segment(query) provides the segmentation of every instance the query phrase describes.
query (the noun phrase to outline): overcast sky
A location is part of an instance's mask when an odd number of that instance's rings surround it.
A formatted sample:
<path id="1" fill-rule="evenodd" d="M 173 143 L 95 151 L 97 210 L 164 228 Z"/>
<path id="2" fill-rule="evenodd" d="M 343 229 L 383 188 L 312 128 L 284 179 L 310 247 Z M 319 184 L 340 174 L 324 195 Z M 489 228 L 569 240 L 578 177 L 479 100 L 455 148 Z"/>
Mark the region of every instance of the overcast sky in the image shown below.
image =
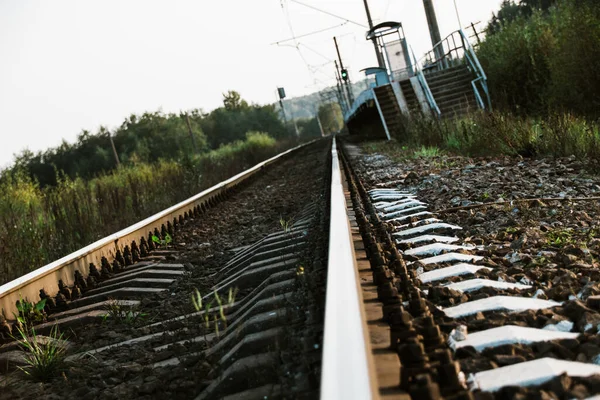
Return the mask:
<path id="1" fill-rule="evenodd" d="M 351 77 L 360 78 L 359 70 L 376 64 L 372 44 L 364 39 L 367 23 L 362 0 L 159 0 L 0 0 L 0 165 L 5 166 L 25 148 L 35 151 L 58 145 L 64 139 L 72 143 L 83 128 L 95 132 L 99 126 L 117 127 L 129 114 L 160 110 L 168 112 L 197 108 L 209 111 L 221 105 L 222 93 L 230 89 L 239 91 L 245 100 L 263 104 L 276 101 L 276 86 L 284 86 L 289 97 L 311 93 L 335 82 L 333 61 L 335 53 L 332 37 L 337 35 L 344 62 L 349 68 Z M 407 39 L 418 57 L 431 47 L 422 0 L 369 0 L 374 23 L 391 20 L 403 23 Z M 501 0 L 456 0 L 462 25 L 482 20 L 483 25 L 499 7 Z M 458 28 L 453 0 L 434 0 L 442 37 Z M 296 42 L 283 40 L 320 30 L 324 32 L 299 38 Z M 344 18 L 340 19 L 305 6 L 315 7 Z"/>

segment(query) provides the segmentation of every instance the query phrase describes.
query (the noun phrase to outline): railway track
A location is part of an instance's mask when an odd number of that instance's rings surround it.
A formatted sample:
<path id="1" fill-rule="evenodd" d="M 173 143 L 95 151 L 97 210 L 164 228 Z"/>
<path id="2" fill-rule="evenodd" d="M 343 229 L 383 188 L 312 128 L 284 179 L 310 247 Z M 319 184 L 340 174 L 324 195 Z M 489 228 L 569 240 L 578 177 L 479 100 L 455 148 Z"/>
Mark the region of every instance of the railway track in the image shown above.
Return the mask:
<path id="1" fill-rule="evenodd" d="M 512 268 L 492 257 L 487 243 L 465 241 L 459 221 L 446 222 L 412 192 L 399 188 L 399 182 L 376 186 L 363 180 L 338 140 L 318 142 L 295 148 L 163 212 L 0 288 L 0 303 L 11 315 L 20 296 L 36 301 L 47 296 L 45 323 L 35 323 L 39 339 L 57 325 L 65 335 L 66 363 L 61 375 L 41 385 L 24 379 L 19 369 L 25 353 L 6 336 L 0 350 L 0 398 L 149 398 L 241 399 L 286 398 L 359 399 L 374 398 L 430 399 L 513 398 L 587 398 L 600 392 L 600 341 L 597 337 L 600 302 L 591 288 L 598 279 L 597 268 L 570 269 L 563 279 L 584 280 L 587 288 L 578 299 L 553 299 L 539 269 Z"/>

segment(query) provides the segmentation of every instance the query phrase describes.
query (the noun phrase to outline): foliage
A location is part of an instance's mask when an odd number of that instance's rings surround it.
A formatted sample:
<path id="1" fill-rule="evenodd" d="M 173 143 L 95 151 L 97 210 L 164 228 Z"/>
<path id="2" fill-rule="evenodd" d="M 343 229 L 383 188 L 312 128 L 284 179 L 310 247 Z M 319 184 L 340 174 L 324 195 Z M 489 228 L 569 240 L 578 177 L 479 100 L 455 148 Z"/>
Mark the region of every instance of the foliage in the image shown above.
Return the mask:
<path id="1" fill-rule="evenodd" d="M 431 158 L 440 156 L 442 152 L 441 152 L 439 148 L 435 147 L 429 147 L 421 146 L 420 148 L 414 151 L 414 157 L 419 158 Z"/>
<path id="2" fill-rule="evenodd" d="M 325 134 L 331 134 L 339 132 L 343 127 L 344 123 L 341 109 L 338 103 L 326 103 L 328 104 L 321 105 L 318 112 Z"/>
<path id="3" fill-rule="evenodd" d="M 217 304 L 217 306 L 213 307 L 213 302 L 204 303 L 201 293 L 196 289 L 192 296 L 192 303 L 195 309 L 200 313 L 202 313 L 202 317 L 205 327 L 208 330 L 211 326 L 211 322 L 217 336 L 218 338 L 220 329 L 219 327 L 221 323 L 226 329 L 227 325 L 227 318 L 225 314 L 225 307 L 231 307 L 235 302 L 235 298 L 237 294 L 237 289 L 229 288 L 227 299 L 221 298 L 219 294 L 215 291 L 214 294 L 214 300 Z"/>
<path id="4" fill-rule="evenodd" d="M 109 299 L 104 308 L 107 313 L 104 318 L 104 320 L 109 318 L 117 323 L 128 325 L 133 325 L 140 320 L 144 319 L 148 315 L 140 311 L 138 306 L 134 306 L 126 305 L 117 300 Z"/>
<path id="5" fill-rule="evenodd" d="M 179 161 L 197 157 L 228 143 L 245 139 L 246 133 L 252 131 L 266 132 L 275 139 L 289 138 L 293 133 L 285 127 L 272 105 L 249 105 L 236 91 L 229 91 L 223 95 L 223 106 L 207 114 L 198 109 L 185 112 L 164 114 L 160 111 L 129 116 L 112 134 L 117 154 L 122 165 L 127 166 L 142 164 L 153 164 L 160 161 Z M 8 181 L 12 178 L 25 174 L 42 187 L 59 185 L 60 181 L 66 179 L 75 180 L 79 177 L 86 180 L 114 171 L 117 166 L 111 143 L 110 132 L 101 126 L 96 135 L 84 130 L 78 137 L 76 143 L 70 144 L 64 141 L 59 147 L 36 153 L 26 150 L 16 156 L 14 166 L 2 174 L 0 181 Z"/>
<path id="6" fill-rule="evenodd" d="M 324 99 L 323 95 L 330 97 L 331 93 L 337 93 L 337 89 L 334 85 L 330 87 L 327 87 L 318 92 L 315 92 L 307 95 L 290 98 L 283 100 L 284 107 L 287 115 L 296 119 L 313 119 L 318 111 L 316 105 L 323 103 Z M 368 80 L 364 79 L 362 80 L 355 81 L 350 84 L 350 86 L 355 99 L 361 94 L 360 93 L 369 88 Z M 279 105 L 276 109 L 280 110 Z"/>
<path id="7" fill-rule="evenodd" d="M 28 300 L 21 298 L 17 301 L 16 307 L 19 314 L 15 315 L 18 325 L 26 329 L 33 326 L 35 323 L 39 323 L 44 321 L 46 316 L 44 310 L 46 299 L 43 299 L 36 303 L 29 302 Z"/>
<path id="8" fill-rule="evenodd" d="M 496 13 L 494 13 L 487 29 L 488 34 L 494 34 L 499 32 L 507 25 L 519 18 L 524 17 L 526 18 L 530 16 L 536 11 L 547 11 L 558 0 L 520 0 L 518 4 L 511 0 L 503 0 L 500 10 Z"/>
<path id="9" fill-rule="evenodd" d="M 568 114 L 555 114 L 545 117 L 522 117 L 507 113 L 499 112 L 487 113 L 479 112 L 463 118 L 438 120 L 414 116 L 403 123 L 404 131 L 396 138 L 401 146 L 421 148 L 414 153 L 419 153 L 432 155 L 440 149 L 456 153 L 473 156 L 482 156 L 503 154 L 527 156 L 538 155 L 565 156 L 573 155 L 600 160 L 600 124 L 590 122 L 583 118 Z"/>
<path id="10" fill-rule="evenodd" d="M 301 137 L 306 138 L 316 138 L 321 137 L 321 131 L 316 117 L 311 118 L 303 118 L 296 121 L 299 131 Z"/>
<path id="11" fill-rule="evenodd" d="M 167 232 L 164 239 L 160 239 L 158 236 L 154 235 L 152 235 L 152 241 L 157 244 L 163 246 L 167 246 L 172 242 L 172 238 Z"/>
<path id="12" fill-rule="evenodd" d="M 593 0 L 568 0 L 556 1 L 554 6 L 547 0 L 521 1 L 518 6 L 511 2 L 504 2 L 502 10 L 511 15 L 505 17 L 479 47 L 478 56 L 487 75 L 494 106 L 521 115 L 542 115 L 567 111 L 593 119 L 600 117 L 600 100 L 596 94 L 600 89 L 600 70 L 596 66 L 600 53 L 600 3 Z"/>
<path id="13" fill-rule="evenodd" d="M 54 326 L 49 336 L 43 339 L 36 334 L 34 329 L 31 334 L 22 326 L 17 326 L 19 337 L 13 337 L 25 352 L 25 361 L 27 365 L 24 367 L 19 367 L 24 373 L 34 380 L 45 382 L 57 375 L 61 370 L 64 363 L 64 359 L 66 351 L 62 333 L 59 334 L 57 326 Z"/>
<path id="14" fill-rule="evenodd" d="M 546 236 L 548 244 L 557 247 L 562 247 L 573 242 L 573 231 L 569 229 L 556 229 L 548 232 Z"/>
<path id="15" fill-rule="evenodd" d="M 7 175 L 7 179 L 0 180 L 0 284 L 13 279 L 145 218 L 244 170 L 294 144 L 296 142 L 278 142 L 265 133 L 249 133 L 245 140 L 225 145 L 218 149 L 195 157 L 184 158 L 181 162 L 161 161 L 152 165 L 141 163 L 124 166 L 113 172 L 87 181 L 80 178 L 71 179 L 67 176 L 59 176 L 55 186 L 42 188 L 24 172 Z"/>

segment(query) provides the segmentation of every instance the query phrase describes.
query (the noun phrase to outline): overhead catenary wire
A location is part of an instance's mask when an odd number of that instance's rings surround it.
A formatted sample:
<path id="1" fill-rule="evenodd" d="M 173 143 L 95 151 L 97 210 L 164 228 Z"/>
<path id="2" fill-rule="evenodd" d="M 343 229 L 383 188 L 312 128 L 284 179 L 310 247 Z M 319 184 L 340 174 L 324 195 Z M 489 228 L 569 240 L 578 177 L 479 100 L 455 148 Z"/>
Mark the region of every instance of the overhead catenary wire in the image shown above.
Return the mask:
<path id="1" fill-rule="evenodd" d="M 328 15 L 345 21 L 361 27 L 364 28 L 368 29 L 368 26 L 365 25 L 352 20 L 350 20 L 344 17 L 342 17 L 333 13 L 316 7 L 299 1 L 297 0 L 289 0 L 295 3 L 299 4 L 303 6 L 320 12 Z"/>
<path id="2" fill-rule="evenodd" d="M 320 33 L 330 30 L 345 26 L 348 22 L 347 21 L 340 24 L 326 28 L 315 31 L 300 35 L 287 39 L 281 40 L 270 44 L 273 45 L 280 45 L 280 43 L 282 43 L 290 41 L 295 41 L 298 39 L 306 37 Z"/>
<path id="3" fill-rule="evenodd" d="M 302 43 L 299 43 L 299 47 L 300 45 L 304 47 L 323 58 L 330 62 L 334 61 L 331 58 L 326 56 L 319 52 L 307 45 Z"/>
<path id="4" fill-rule="evenodd" d="M 330 30 L 339 28 L 350 23 L 365 28 L 367 26 L 310 5 L 301 2 L 296 0 L 281 0 L 281 7 L 291 34 L 292 38 L 272 43 L 284 47 L 293 47 L 297 50 L 299 55 L 307 68 L 315 86 L 318 86 L 318 83 L 326 87 L 333 86 L 332 82 L 324 82 L 314 74 L 319 73 L 333 81 L 335 78 L 320 70 L 324 66 L 333 62 L 331 58 L 326 56 L 313 48 L 299 41 L 298 38 L 314 35 Z M 291 19 L 288 1 L 291 1 L 314 10 L 343 20 L 345 22 L 335 26 L 322 29 L 311 32 L 298 36 L 296 36 Z M 301 50 L 301 46 L 322 58 L 328 61 L 327 63 L 315 66 L 310 64 Z M 353 35 L 353 33 L 348 33 L 340 36 Z M 286 44 L 286 42 L 292 42 L 294 45 Z"/>

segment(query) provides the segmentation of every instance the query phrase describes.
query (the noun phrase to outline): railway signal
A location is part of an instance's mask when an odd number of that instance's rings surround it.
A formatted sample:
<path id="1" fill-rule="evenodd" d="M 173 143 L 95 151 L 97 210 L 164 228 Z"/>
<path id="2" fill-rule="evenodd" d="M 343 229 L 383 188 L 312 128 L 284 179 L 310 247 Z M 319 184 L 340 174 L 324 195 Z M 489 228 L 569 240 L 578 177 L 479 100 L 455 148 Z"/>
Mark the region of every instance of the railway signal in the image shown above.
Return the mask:
<path id="1" fill-rule="evenodd" d="M 341 72 L 341 76 L 342 78 L 345 82 L 348 81 L 348 73 L 347 69 L 342 69 Z"/>

